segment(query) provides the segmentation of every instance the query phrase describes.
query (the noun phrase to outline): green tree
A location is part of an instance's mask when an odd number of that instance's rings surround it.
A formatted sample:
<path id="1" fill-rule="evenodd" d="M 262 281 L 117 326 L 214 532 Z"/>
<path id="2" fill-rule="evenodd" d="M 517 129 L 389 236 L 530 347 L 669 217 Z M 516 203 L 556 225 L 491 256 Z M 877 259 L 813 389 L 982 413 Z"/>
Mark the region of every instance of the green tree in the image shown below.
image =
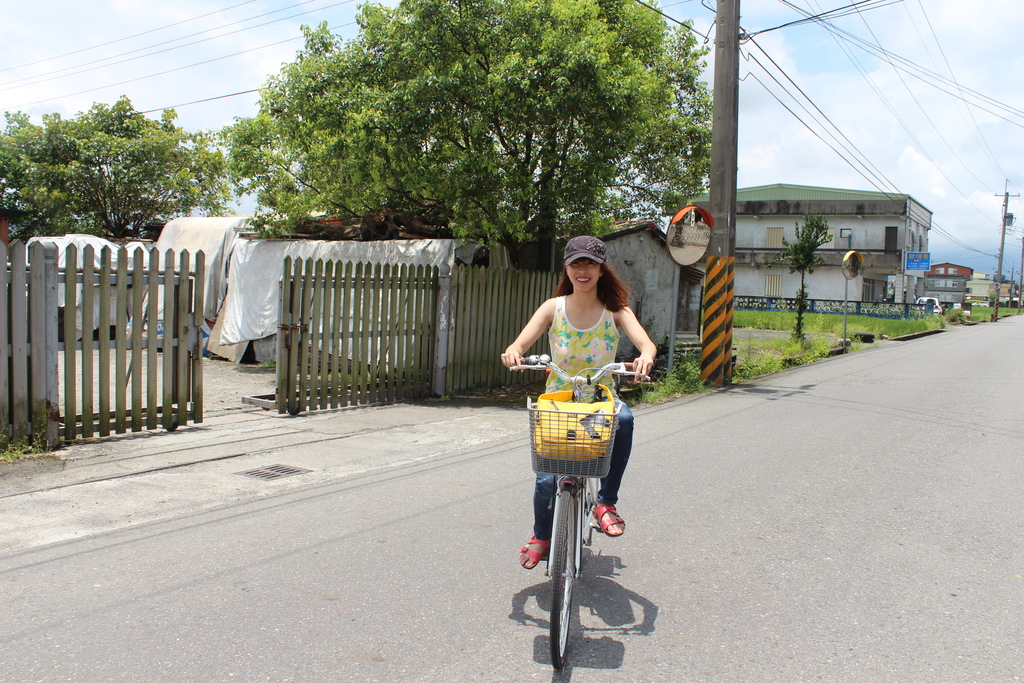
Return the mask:
<path id="1" fill-rule="evenodd" d="M 96 104 L 88 111 L 68 120 L 57 114 L 43 116 L 43 126 L 35 126 L 22 112 L 7 116 L 7 127 L 0 139 L 0 161 L 10 173 L 3 199 L 32 214 L 14 223 L 13 234 L 21 239 L 37 234 L 89 233 L 113 239 L 139 237 L 147 225 L 190 213 L 223 211 L 230 192 L 225 159 L 209 134 L 191 133 L 174 125 L 175 111 L 166 109 L 158 122 L 136 112 L 126 97 L 112 105 Z"/>
<path id="2" fill-rule="evenodd" d="M 703 191 L 709 165 L 711 99 L 699 78 L 705 52 L 686 28 L 669 28 L 658 14 L 630 0 L 404 0 L 393 9 L 367 3 L 360 11 L 360 36 L 345 43 L 322 26 L 305 30 L 305 49 L 263 88 L 259 115 L 238 121 L 229 131 L 230 163 L 240 190 L 255 194 L 263 216 L 286 216 L 285 224 L 301 223 L 317 212 L 357 216 L 380 209 L 411 211 L 448 220 L 460 236 L 496 241 L 512 247 L 526 240 L 589 231 L 601 234 L 615 218 L 657 218 L 676 208 L 683 198 Z"/>
<path id="3" fill-rule="evenodd" d="M 9 113 L 5 114 L 7 123 L 6 129 L 0 132 L 0 208 L 20 212 L 28 210 L 28 206 L 22 195 L 24 185 L 25 165 L 16 148 L 10 141 L 19 129 L 28 124 L 28 115 L 19 112 Z M 12 232 L 16 233 L 27 230 L 28 234 L 35 234 L 40 218 L 31 212 L 15 217 L 12 222 Z"/>
<path id="4" fill-rule="evenodd" d="M 800 272 L 800 287 L 796 293 L 796 320 L 793 335 L 794 340 L 804 341 L 803 328 L 803 315 L 807 307 L 806 275 L 813 273 L 815 267 L 824 263 L 824 259 L 816 253 L 817 249 L 831 239 L 828 223 L 824 217 L 806 214 L 803 226 L 796 224 L 796 241 L 791 243 L 783 239 L 783 249 L 775 261 L 788 263 L 790 273 Z"/>

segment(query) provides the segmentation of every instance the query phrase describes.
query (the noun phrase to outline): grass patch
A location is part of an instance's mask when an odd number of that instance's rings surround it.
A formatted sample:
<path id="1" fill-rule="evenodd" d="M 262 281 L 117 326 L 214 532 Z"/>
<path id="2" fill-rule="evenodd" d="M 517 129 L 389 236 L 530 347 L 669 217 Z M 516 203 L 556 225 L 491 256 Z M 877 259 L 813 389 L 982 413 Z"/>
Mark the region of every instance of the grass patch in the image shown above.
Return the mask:
<path id="1" fill-rule="evenodd" d="M 644 403 L 655 403 L 689 394 L 712 390 L 702 384 L 700 377 L 700 353 L 689 353 L 676 357 L 673 371 L 662 378 L 652 382 L 640 383 L 622 382 L 619 394 L 629 406 Z"/>
<path id="2" fill-rule="evenodd" d="M 941 316 L 935 315 L 913 320 L 896 320 L 863 316 L 847 315 L 847 335 L 859 332 L 895 337 L 945 327 L 945 319 Z M 733 327 L 783 331 L 793 331 L 797 314 L 784 312 L 748 311 L 734 311 Z M 804 331 L 810 335 L 832 334 L 841 338 L 843 329 L 843 316 L 835 314 L 810 314 L 804 313 Z"/>
<path id="3" fill-rule="evenodd" d="M 763 375 L 781 371 L 787 368 L 810 363 L 829 356 L 833 353 L 833 343 L 825 336 L 810 336 L 804 344 L 791 338 L 758 340 L 749 338 L 737 344 L 734 337 L 734 348 L 736 352 L 736 361 L 732 373 L 733 383 L 740 383 Z"/>
<path id="4" fill-rule="evenodd" d="M 0 451 L 0 463 L 11 463 L 20 460 L 40 457 L 45 454 L 33 450 L 25 441 L 16 441 L 7 445 L 7 447 Z"/>
<path id="5" fill-rule="evenodd" d="M 971 315 L 969 319 L 973 322 L 990 322 L 994 307 L 990 307 L 974 305 L 972 308 Z M 1005 306 L 1001 304 L 999 310 L 999 317 L 1001 318 L 1019 314 L 1016 306 L 1012 307 Z"/>

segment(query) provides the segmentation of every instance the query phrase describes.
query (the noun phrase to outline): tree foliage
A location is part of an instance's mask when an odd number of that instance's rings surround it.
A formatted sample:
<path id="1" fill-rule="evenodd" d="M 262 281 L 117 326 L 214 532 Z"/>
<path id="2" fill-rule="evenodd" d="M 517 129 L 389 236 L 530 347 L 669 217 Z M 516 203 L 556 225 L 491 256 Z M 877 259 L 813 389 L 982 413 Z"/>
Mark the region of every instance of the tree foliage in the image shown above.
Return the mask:
<path id="1" fill-rule="evenodd" d="M 305 30 L 305 49 L 263 88 L 259 114 L 237 122 L 228 133 L 232 170 L 242 191 L 255 193 L 264 217 L 283 217 L 295 225 L 318 213 L 355 216 L 383 208 L 418 212 L 450 219 L 458 234 L 513 245 L 529 239 L 581 232 L 602 232 L 613 218 L 657 218 L 676 208 L 683 198 L 703 191 L 709 165 L 710 97 L 699 78 L 704 53 L 687 28 L 670 29 L 659 15 L 631 0 L 404 0 L 394 9 L 368 3 L 361 8 L 359 38 L 345 43 L 322 26 Z"/>
<path id="2" fill-rule="evenodd" d="M 815 267 L 824 263 L 824 259 L 816 253 L 818 248 L 831 240 L 828 222 L 824 217 L 806 214 L 803 226 L 796 224 L 796 240 L 792 243 L 783 239 L 783 249 L 777 259 L 788 263 L 790 273 L 800 272 L 800 287 L 796 293 L 796 321 L 792 338 L 803 341 L 803 315 L 807 307 L 806 275 L 812 273 Z"/>
<path id="3" fill-rule="evenodd" d="M 139 237 L 146 225 L 195 212 L 221 212 L 230 193 L 224 156 L 214 145 L 212 135 L 191 133 L 174 125 L 175 111 L 166 109 L 158 122 L 136 112 L 126 97 L 111 105 L 96 103 L 89 111 L 67 120 L 56 114 L 43 116 L 43 126 L 33 125 L 24 113 L 7 114 L 7 126 L 0 139 L 0 166 L 4 172 L 1 188 L 3 206 L 29 211 L 29 215 L 13 222 L 15 236 L 22 238 L 38 234 L 90 233 L 113 239 Z"/>

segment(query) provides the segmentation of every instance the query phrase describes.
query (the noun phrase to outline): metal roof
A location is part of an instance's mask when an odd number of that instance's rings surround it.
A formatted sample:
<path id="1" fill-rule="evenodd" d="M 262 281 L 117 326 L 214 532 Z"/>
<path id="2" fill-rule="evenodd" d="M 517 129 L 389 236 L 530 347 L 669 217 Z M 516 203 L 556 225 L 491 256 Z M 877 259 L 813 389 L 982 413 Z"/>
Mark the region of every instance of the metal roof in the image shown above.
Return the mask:
<path id="1" fill-rule="evenodd" d="M 910 195 L 903 194 L 796 185 L 778 183 L 737 189 L 737 202 L 754 201 L 787 201 L 791 202 L 804 201 L 853 201 L 890 200 L 897 199 L 905 201 Z M 694 199 L 695 202 L 709 202 L 709 197 L 705 195 Z"/>

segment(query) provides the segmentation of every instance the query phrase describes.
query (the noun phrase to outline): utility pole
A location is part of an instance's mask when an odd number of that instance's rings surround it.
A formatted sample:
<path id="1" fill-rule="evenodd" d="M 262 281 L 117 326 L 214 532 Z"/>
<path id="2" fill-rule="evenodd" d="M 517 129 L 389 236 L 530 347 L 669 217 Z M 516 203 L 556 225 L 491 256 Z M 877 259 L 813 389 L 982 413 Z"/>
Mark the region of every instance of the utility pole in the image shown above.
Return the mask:
<path id="1" fill-rule="evenodd" d="M 1024 236 L 1022 236 L 1022 245 L 1021 258 L 1019 270 L 1019 279 L 1017 292 L 1018 300 L 1018 315 L 1021 314 L 1022 306 L 1022 299 L 1024 299 Z"/>
<path id="2" fill-rule="evenodd" d="M 738 105 L 740 17 L 739 0 L 718 0 L 717 5 L 713 94 L 713 117 L 709 198 L 710 212 L 714 220 L 706 258 L 702 334 L 701 380 L 708 386 L 724 386 L 731 383 L 735 244 L 738 147 Z"/>
<path id="3" fill-rule="evenodd" d="M 1013 219 L 1007 213 L 1009 195 L 1008 190 L 1008 178 L 1004 187 L 1004 199 L 1002 207 L 1002 223 L 1000 247 L 998 255 L 997 267 L 997 271 L 995 275 L 995 300 L 993 312 L 990 321 L 994 322 L 998 321 L 999 306 L 1000 300 L 1000 292 L 1002 284 L 1002 269 L 1006 230 L 1008 223 L 1008 218 Z"/>

